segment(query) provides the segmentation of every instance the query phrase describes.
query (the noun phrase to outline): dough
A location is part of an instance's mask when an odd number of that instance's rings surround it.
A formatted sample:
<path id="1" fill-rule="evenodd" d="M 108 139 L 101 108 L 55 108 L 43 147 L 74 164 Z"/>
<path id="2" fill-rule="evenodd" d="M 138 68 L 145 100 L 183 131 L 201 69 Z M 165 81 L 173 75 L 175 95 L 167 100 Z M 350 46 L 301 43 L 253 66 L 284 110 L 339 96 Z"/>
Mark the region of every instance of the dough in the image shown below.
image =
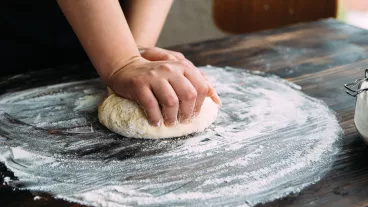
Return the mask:
<path id="1" fill-rule="evenodd" d="M 178 124 L 167 128 L 163 123 L 158 127 L 151 126 L 148 121 L 143 110 L 136 102 L 122 98 L 114 94 L 112 94 L 101 103 L 98 109 L 98 115 L 100 123 L 102 124 L 112 131 L 126 137 L 137 138 L 145 138 L 154 139 L 178 137 L 202 131 L 209 126 L 215 121 L 218 111 L 218 105 L 209 98 L 206 98 L 202 106 L 200 114 L 189 123 L 185 124 Z"/>

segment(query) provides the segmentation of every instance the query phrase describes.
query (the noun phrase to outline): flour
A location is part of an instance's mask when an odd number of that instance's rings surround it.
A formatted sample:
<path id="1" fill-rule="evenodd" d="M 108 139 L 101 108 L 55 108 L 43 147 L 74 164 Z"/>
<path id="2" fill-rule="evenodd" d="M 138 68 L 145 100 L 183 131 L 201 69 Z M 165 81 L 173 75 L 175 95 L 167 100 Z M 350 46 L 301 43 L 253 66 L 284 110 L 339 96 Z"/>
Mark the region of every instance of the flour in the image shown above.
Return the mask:
<path id="1" fill-rule="evenodd" d="M 34 198 L 35 202 L 36 200 L 40 200 L 43 199 L 39 196 L 35 196 Z"/>
<path id="2" fill-rule="evenodd" d="M 11 180 L 10 177 L 4 177 L 3 182 L 4 180 L 3 185 L 8 185 Z"/>
<path id="3" fill-rule="evenodd" d="M 89 111 L 94 109 L 96 105 L 97 105 L 102 101 L 102 97 L 98 96 L 88 95 L 85 96 L 80 98 L 76 100 L 75 105 L 76 105 L 75 110 L 78 111 Z M 91 94 L 93 92 L 90 90 L 84 90 L 84 94 L 85 93 Z"/>
<path id="4" fill-rule="evenodd" d="M 215 83 L 215 87 L 221 98 L 223 106 L 219 112 L 216 122 L 204 132 L 189 137 L 165 140 L 139 140 L 120 137 L 101 126 L 98 122 L 96 111 L 98 101 L 105 96 L 105 87 L 100 80 L 89 80 L 39 88 L 0 96 L 0 137 L 5 137 L 0 148 L 0 160 L 18 177 L 20 181 L 10 181 L 9 185 L 26 189 L 49 192 L 56 197 L 94 206 L 130 206 L 134 205 L 153 206 L 191 206 L 195 205 L 214 206 L 250 206 L 269 201 L 297 192 L 321 179 L 330 167 L 338 150 L 335 143 L 342 132 L 334 115 L 323 102 L 305 95 L 299 91 L 300 87 L 279 78 L 262 73 L 252 73 L 232 68 L 219 68 L 207 66 L 202 68 Z"/>

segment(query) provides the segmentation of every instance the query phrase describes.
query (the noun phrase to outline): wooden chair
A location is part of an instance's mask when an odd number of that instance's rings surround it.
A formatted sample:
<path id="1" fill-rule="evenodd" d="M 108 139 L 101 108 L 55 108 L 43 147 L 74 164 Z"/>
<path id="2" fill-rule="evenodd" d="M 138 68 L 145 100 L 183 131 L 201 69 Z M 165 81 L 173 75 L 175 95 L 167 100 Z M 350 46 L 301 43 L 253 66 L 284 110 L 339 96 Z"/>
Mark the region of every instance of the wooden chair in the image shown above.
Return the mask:
<path id="1" fill-rule="evenodd" d="M 227 33 L 237 34 L 250 32 L 273 28 L 300 22 L 314 21 L 323 18 L 336 17 L 337 13 L 337 0 L 212 0 L 214 22 L 219 29 Z"/>

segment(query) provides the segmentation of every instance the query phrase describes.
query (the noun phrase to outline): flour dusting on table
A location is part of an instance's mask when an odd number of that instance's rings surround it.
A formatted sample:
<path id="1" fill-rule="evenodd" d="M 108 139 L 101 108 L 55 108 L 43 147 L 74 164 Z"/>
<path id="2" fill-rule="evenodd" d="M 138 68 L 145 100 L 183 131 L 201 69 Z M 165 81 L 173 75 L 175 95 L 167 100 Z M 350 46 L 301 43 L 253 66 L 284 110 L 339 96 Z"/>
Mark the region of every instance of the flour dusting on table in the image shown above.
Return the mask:
<path id="1" fill-rule="evenodd" d="M 21 188 L 48 192 L 57 197 L 93 206 L 119 206 L 123 205 L 164 206 L 196 205 L 213 206 L 252 206 L 288 195 L 318 181 L 326 173 L 333 161 L 338 149 L 334 144 L 340 135 L 341 129 L 333 112 L 322 102 L 299 92 L 300 87 L 274 76 L 231 68 L 208 67 L 201 67 L 216 83 L 215 87 L 222 100 L 223 106 L 220 110 L 217 121 L 206 132 L 183 138 L 164 140 L 152 140 L 130 139 L 119 136 L 109 131 L 98 123 L 96 111 L 97 105 L 105 96 L 105 87 L 101 81 L 96 79 L 38 88 L 7 94 L 0 96 L 0 136 L 4 145 L 0 146 L 0 159 L 20 180 L 6 180 L 9 185 Z"/>

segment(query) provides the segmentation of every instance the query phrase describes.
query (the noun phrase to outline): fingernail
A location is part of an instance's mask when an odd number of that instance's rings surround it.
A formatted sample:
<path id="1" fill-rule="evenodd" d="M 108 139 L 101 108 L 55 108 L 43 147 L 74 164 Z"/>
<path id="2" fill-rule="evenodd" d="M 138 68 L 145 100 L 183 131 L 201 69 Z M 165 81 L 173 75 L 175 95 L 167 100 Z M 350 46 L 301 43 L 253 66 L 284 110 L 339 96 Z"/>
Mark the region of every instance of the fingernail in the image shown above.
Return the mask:
<path id="1" fill-rule="evenodd" d="M 176 125 L 178 123 L 175 121 L 171 122 L 165 122 L 165 125 L 169 127 L 172 126 Z"/>
<path id="2" fill-rule="evenodd" d="M 160 127 L 161 123 L 160 121 L 158 122 L 150 122 L 151 125 L 155 127 Z"/>
<path id="3" fill-rule="evenodd" d="M 140 48 L 138 49 L 140 54 L 143 54 L 145 52 L 145 48 Z"/>
<path id="4" fill-rule="evenodd" d="M 181 124 L 182 123 L 186 124 L 192 122 L 194 118 L 195 119 L 196 118 L 198 114 L 196 112 L 194 113 L 189 117 L 185 119 L 181 120 Z"/>
<path id="5" fill-rule="evenodd" d="M 190 123 L 192 119 L 190 118 L 185 119 L 181 120 L 181 123 L 184 124 Z"/>
<path id="6" fill-rule="evenodd" d="M 219 107 L 222 107 L 222 103 L 221 99 L 217 96 L 218 104 Z"/>

